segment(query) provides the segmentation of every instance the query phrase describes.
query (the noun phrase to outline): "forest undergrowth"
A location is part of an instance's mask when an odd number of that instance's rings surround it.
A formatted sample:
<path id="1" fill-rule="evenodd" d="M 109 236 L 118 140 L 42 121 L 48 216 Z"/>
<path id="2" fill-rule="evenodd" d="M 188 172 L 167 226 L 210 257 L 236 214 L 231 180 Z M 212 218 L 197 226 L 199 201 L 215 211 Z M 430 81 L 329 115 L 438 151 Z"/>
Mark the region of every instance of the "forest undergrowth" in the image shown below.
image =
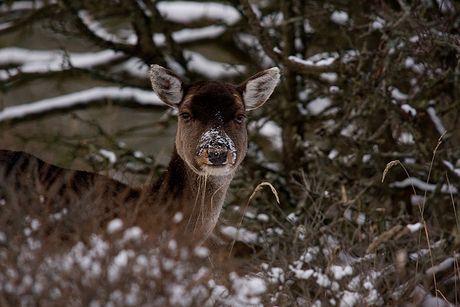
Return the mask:
<path id="1" fill-rule="evenodd" d="M 442 223 L 433 221 L 424 211 L 431 203 L 428 189 L 419 191 L 412 183 L 409 187 L 418 214 L 409 224 L 406 217 L 390 218 L 379 204 L 367 209 L 343 186 L 333 190 L 305 174 L 301 186 L 307 193 L 313 210 L 286 210 L 278 198 L 278 194 L 271 182 L 264 182 L 252 189 L 242 169 L 231 192 L 235 194 L 224 210 L 223 217 L 209 240 L 202 246 L 192 246 L 184 237 L 171 233 L 159 233 L 154 228 L 145 230 L 116 218 L 103 227 L 84 212 L 90 205 L 83 201 L 74 208 L 64 208 L 57 212 L 46 212 L 39 209 L 43 201 L 40 196 L 28 207 L 12 207 L 2 200 L 0 222 L 5 225 L 0 232 L 0 288 L 2 305 L 7 306 L 46 304 L 52 306 L 97 306 L 454 306 L 458 305 L 458 222 L 454 230 L 443 228 Z M 124 148 L 115 153 L 122 158 L 115 168 L 137 161 L 141 164 L 153 163 L 152 159 L 139 159 L 127 153 L 132 152 Z M 413 178 L 400 160 L 393 160 L 379 175 L 381 181 L 396 168 L 403 168 L 408 178 Z M 452 189 L 449 185 L 452 213 L 457 218 L 457 209 Z M 102 155 L 94 162 L 101 167 L 110 161 Z M 128 179 L 136 175 L 122 168 Z M 441 137 L 433 153 L 433 161 L 441 142 Z M 143 179 L 148 175 L 137 174 Z"/>
<path id="2" fill-rule="evenodd" d="M 163 106 L 151 88 L 148 71 L 151 64 L 164 65 L 189 82 L 216 79 L 237 85 L 255 73 L 276 66 L 282 70 L 281 81 L 265 106 L 252 112 L 248 120 L 248 153 L 233 180 L 218 225 L 203 247 L 192 246 L 186 236 L 161 231 L 163 225 L 142 228 L 122 218 L 103 222 L 106 212 L 82 198 L 73 208 L 57 202 L 50 207 L 42 206 L 54 195 L 16 195 L 16 203 L 0 199 L 0 306 L 406 306 L 459 306 L 459 249 L 460 245 L 458 184 L 460 177 L 460 3 L 452 0 L 376 1 L 323 0 L 319 1 L 280 0 L 176 1 L 123 0 L 117 1 L 24 1 L 0 2 L 0 148 L 25 151 L 61 167 L 97 172 L 135 186 L 153 183 L 164 170 L 172 149 L 177 117 Z"/>

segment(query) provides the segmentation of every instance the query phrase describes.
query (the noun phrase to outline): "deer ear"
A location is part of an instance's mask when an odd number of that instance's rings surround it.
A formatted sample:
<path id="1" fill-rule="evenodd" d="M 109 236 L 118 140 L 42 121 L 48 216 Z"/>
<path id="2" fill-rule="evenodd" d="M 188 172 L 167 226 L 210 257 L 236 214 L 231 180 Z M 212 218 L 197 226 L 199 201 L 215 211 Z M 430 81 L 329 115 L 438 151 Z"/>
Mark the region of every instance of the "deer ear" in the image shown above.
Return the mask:
<path id="1" fill-rule="evenodd" d="M 150 76 L 152 87 L 155 92 L 160 99 L 167 105 L 177 109 L 182 100 L 184 92 L 183 90 L 184 84 L 181 78 L 168 69 L 162 67 L 158 65 L 151 65 Z"/>
<path id="2" fill-rule="evenodd" d="M 268 99 L 274 90 L 279 80 L 280 76 L 280 72 L 279 68 L 276 67 L 263 71 L 251 77 L 243 83 L 236 88 L 242 93 L 246 111 L 254 110 L 263 105 Z"/>

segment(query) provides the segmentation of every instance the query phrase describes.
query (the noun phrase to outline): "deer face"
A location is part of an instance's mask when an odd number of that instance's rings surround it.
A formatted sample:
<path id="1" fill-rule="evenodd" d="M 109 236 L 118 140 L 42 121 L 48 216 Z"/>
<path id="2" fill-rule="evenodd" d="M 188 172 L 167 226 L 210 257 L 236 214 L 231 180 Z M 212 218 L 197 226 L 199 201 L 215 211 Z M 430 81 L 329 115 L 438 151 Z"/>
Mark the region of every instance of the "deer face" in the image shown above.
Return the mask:
<path id="1" fill-rule="evenodd" d="M 179 155 L 193 171 L 200 175 L 223 176 L 233 174 L 245 156 L 247 150 L 246 111 L 254 109 L 262 105 L 269 97 L 273 91 L 279 79 L 279 71 L 277 67 L 262 72 L 250 78 L 245 82 L 237 87 L 218 81 L 208 81 L 187 85 L 176 75 L 170 71 L 157 65 L 152 65 L 151 72 L 151 78 L 153 89 L 164 103 L 178 110 L 179 117 L 178 128 L 175 143 Z"/>

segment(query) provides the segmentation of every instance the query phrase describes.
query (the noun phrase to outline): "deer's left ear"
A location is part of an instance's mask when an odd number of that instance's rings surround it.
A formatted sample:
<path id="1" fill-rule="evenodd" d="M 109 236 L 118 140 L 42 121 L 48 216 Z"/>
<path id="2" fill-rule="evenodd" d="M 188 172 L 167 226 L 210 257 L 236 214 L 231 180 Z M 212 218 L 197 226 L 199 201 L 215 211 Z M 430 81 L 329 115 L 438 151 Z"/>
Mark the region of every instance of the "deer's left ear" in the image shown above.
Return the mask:
<path id="1" fill-rule="evenodd" d="M 158 65 L 151 65 L 150 76 L 152 87 L 155 92 L 162 101 L 166 104 L 174 108 L 178 109 L 180 104 L 182 101 L 184 93 L 184 83 L 181 78 L 168 69 L 162 67 Z"/>
<path id="2" fill-rule="evenodd" d="M 263 105 L 268 99 L 273 92 L 275 88 L 278 83 L 280 76 L 280 72 L 279 68 L 276 67 L 263 71 L 251 77 L 243 83 L 236 88 L 242 93 L 246 111 L 254 110 Z"/>

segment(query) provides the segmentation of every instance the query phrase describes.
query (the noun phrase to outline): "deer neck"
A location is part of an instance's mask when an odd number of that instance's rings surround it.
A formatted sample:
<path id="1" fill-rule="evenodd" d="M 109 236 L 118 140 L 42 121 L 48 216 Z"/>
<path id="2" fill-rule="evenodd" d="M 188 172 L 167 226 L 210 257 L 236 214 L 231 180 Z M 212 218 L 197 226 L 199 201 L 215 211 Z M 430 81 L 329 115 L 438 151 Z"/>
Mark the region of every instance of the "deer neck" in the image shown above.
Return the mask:
<path id="1" fill-rule="evenodd" d="M 152 188 L 152 195 L 155 199 L 154 202 L 168 212 L 170 216 L 174 216 L 178 211 L 182 215 L 181 226 L 186 231 L 192 231 L 205 238 L 209 235 L 216 224 L 225 199 L 226 194 L 230 183 L 234 175 L 232 174 L 221 176 L 205 176 L 199 175 L 191 169 L 174 148 L 173 154 L 167 170 Z M 161 199 L 154 197 L 162 195 Z"/>

